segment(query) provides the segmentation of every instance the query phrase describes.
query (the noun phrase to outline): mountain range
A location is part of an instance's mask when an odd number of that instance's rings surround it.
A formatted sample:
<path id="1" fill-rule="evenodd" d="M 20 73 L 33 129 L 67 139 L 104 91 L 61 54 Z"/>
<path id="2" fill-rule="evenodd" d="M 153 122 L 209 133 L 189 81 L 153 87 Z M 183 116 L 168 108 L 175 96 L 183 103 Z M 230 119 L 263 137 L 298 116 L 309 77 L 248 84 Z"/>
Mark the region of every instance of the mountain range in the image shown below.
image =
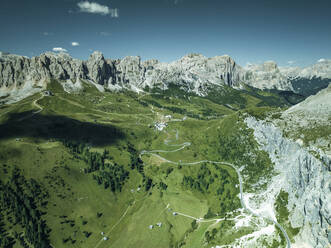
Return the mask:
<path id="1" fill-rule="evenodd" d="M 32 58 L 0 52 L 0 96 L 8 102 L 14 102 L 45 89 L 49 79 L 56 79 L 61 81 L 64 88 L 69 91 L 79 88 L 79 81 L 84 80 L 93 84 L 100 90 L 115 90 L 128 89 L 138 92 L 143 90 L 147 87 L 165 89 L 172 83 L 177 85 L 188 92 L 193 92 L 201 96 L 207 96 L 214 86 L 228 86 L 240 90 L 245 84 L 260 89 L 274 89 L 284 91 L 291 91 L 304 96 L 309 96 L 328 86 L 331 81 L 331 60 L 323 60 L 314 65 L 305 68 L 293 67 L 278 67 L 274 61 L 268 61 L 259 65 L 250 65 L 243 67 L 237 64 L 230 56 L 226 55 L 209 58 L 199 54 L 189 54 L 176 61 L 169 63 L 163 63 L 156 60 L 143 61 L 137 56 L 129 56 L 122 59 L 106 59 L 101 52 L 96 51 L 85 61 L 73 58 L 68 53 L 56 53 L 48 52 Z"/>

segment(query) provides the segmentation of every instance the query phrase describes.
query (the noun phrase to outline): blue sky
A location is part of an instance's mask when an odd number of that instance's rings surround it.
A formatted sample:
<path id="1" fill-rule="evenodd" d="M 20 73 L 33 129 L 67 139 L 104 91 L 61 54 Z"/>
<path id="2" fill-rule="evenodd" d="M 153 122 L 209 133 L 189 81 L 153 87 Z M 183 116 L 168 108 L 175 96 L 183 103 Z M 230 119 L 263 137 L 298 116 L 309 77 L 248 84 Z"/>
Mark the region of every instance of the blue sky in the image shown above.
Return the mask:
<path id="1" fill-rule="evenodd" d="M 243 66 L 247 63 L 257 63 L 272 59 L 282 66 L 291 64 L 301 66 L 312 64 L 321 58 L 331 58 L 331 1 L 322 0 L 308 1 L 304 0 L 276 1 L 239 0 L 235 1 L 209 0 L 93 0 L 1 0 L 0 7 L 0 50 L 31 57 L 56 48 L 66 49 L 73 57 L 87 59 L 91 51 L 98 50 L 104 53 L 105 57 L 112 58 L 120 58 L 130 55 L 140 55 L 143 60 L 154 58 L 167 62 L 175 60 L 189 53 L 201 53 L 208 57 L 219 55 L 228 54 Z M 76 46 L 72 46 L 72 42 L 77 42 Z"/>

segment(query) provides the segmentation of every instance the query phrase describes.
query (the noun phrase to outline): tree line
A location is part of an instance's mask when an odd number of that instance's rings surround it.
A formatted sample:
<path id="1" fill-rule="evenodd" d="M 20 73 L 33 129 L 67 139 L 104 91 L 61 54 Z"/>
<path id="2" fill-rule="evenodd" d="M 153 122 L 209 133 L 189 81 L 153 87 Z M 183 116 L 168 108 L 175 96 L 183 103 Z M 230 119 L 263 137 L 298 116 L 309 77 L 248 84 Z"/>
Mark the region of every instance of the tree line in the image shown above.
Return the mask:
<path id="1" fill-rule="evenodd" d="M 203 163 L 196 174 L 184 175 L 182 181 L 182 186 L 187 189 L 194 190 L 204 194 L 212 194 L 213 198 L 217 196 L 218 203 L 218 207 L 216 210 L 220 215 L 224 215 L 228 212 L 232 211 L 240 207 L 240 201 L 237 195 L 239 190 L 235 188 L 235 182 L 229 173 L 226 169 L 222 168 L 218 165 L 213 165 L 215 170 L 213 172 L 206 163 Z M 205 218 L 210 218 L 216 215 L 209 209 L 207 214 L 206 214 Z"/>

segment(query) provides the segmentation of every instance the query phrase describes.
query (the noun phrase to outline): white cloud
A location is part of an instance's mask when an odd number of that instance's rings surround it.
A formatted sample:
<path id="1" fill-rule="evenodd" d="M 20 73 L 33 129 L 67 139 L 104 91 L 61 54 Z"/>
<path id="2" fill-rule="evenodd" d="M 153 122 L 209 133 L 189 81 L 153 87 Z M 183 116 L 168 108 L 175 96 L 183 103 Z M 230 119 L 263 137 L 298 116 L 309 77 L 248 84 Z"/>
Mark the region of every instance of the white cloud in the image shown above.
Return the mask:
<path id="1" fill-rule="evenodd" d="M 50 36 L 54 34 L 50 32 L 49 32 L 43 32 L 44 37 L 45 36 Z"/>
<path id="2" fill-rule="evenodd" d="M 108 32 L 103 31 L 103 32 L 98 33 L 102 36 L 110 36 L 110 33 Z"/>
<path id="3" fill-rule="evenodd" d="M 67 50 L 63 48 L 59 47 L 56 47 L 52 49 L 54 52 L 67 52 Z"/>
<path id="4" fill-rule="evenodd" d="M 110 9 L 110 11 L 111 17 L 116 18 L 120 17 L 119 16 L 119 11 L 116 7 L 115 9 Z"/>
<path id="5" fill-rule="evenodd" d="M 317 61 L 318 63 L 323 62 L 327 61 L 325 60 L 327 59 L 322 58 Z"/>
<path id="6" fill-rule="evenodd" d="M 110 13 L 109 7 L 104 5 L 101 5 L 95 2 L 83 1 L 77 4 L 81 12 L 92 13 L 106 15 Z"/>
<path id="7" fill-rule="evenodd" d="M 71 45 L 75 47 L 75 46 L 79 46 L 80 44 L 77 42 L 72 42 Z"/>
<path id="8" fill-rule="evenodd" d="M 296 63 L 296 61 L 291 61 L 293 60 L 286 62 L 290 65 L 292 65 Z"/>
<path id="9" fill-rule="evenodd" d="M 77 4 L 79 8 L 80 12 L 90 13 L 97 14 L 105 15 L 109 15 L 114 18 L 118 18 L 119 16 L 119 11 L 116 7 L 116 9 L 112 9 L 105 5 L 102 5 L 96 2 L 82 1 Z"/>

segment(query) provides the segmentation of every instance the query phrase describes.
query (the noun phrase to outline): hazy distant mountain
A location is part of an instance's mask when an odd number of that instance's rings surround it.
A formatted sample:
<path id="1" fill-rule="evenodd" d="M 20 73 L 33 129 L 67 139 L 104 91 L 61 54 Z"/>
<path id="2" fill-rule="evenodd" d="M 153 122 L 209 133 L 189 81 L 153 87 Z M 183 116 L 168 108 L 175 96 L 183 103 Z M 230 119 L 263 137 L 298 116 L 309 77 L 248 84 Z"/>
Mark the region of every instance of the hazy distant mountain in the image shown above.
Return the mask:
<path id="1" fill-rule="evenodd" d="M 245 67 L 246 71 L 246 75 L 248 75 L 245 82 L 250 85 L 257 88 L 262 89 L 268 89 L 289 90 L 293 90 L 291 83 L 289 79 L 286 75 L 282 74 L 276 63 L 273 61 L 267 61 L 260 65 L 249 65 Z"/>
<path id="2" fill-rule="evenodd" d="M 326 88 L 331 81 L 331 60 L 322 60 L 317 63 L 313 65 L 304 68 L 294 67 L 284 67 L 280 68 L 281 73 L 290 79 L 294 92 L 307 96 L 315 94 L 322 89 Z"/>

